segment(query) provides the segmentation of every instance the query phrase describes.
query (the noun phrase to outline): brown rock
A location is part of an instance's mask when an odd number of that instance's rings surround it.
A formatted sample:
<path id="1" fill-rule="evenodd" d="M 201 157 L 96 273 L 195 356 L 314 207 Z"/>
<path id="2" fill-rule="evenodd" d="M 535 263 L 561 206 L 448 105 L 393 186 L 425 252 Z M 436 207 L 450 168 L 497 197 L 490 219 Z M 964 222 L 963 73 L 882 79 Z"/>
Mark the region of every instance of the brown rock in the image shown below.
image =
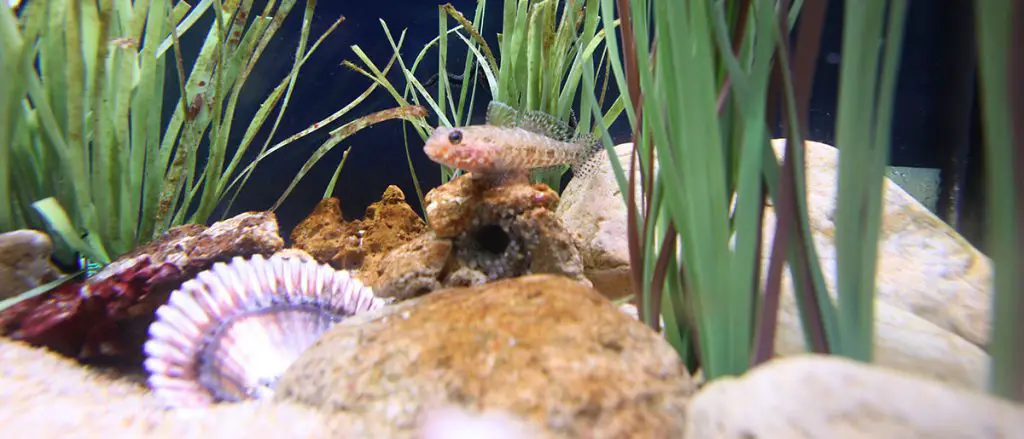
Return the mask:
<path id="1" fill-rule="evenodd" d="M 484 184 L 469 173 L 458 177 L 430 191 L 425 197 L 426 211 L 431 227 L 440 238 L 456 238 L 472 225 L 473 220 L 486 219 L 492 222 L 498 217 L 507 216 L 515 216 L 529 210 L 540 209 L 555 210 L 560 198 L 551 188 L 543 184 L 516 183 L 504 185 L 496 185 Z"/>
<path id="2" fill-rule="evenodd" d="M 331 265 L 337 269 L 358 270 L 357 277 L 367 285 L 374 285 L 382 269 L 381 260 L 389 252 L 423 234 L 427 229 L 426 224 L 406 202 L 404 193 L 396 186 L 392 185 L 385 190 L 381 200 L 368 206 L 362 220 L 345 221 L 341 213 L 339 200 L 335 198 L 323 199 L 310 215 L 296 226 L 291 235 L 291 239 L 295 247 L 306 251 L 319 261 Z"/>
<path id="3" fill-rule="evenodd" d="M 387 263 L 379 266 L 378 284 L 373 285 L 375 294 L 380 297 L 393 297 L 399 299 L 405 299 L 442 288 L 441 283 L 442 272 L 451 254 L 451 240 L 436 239 L 431 231 L 389 253 L 386 258 Z"/>
<path id="4" fill-rule="evenodd" d="M 284 243 L 278 232 L 279 227 L 275 215 L 271 212 L 245 212 L 207 227 L 199 224 L 188 224 L 172 228 L 156 239 L 120 257 L 91 278 L 89 282 L 96 282 L 121 271 L 122 267 L 133 264 L 138 256 L 148 256 L 154 264 L 166 262 L 177 266 L 183 273 L 184 278 L 189 278 L 218 262 L 227 261 L 236 256 L 248 257 L 257 254 L 268 256 L 281 249 Z"/>
<path id="5" fill-rule="evenodd" d="M 427 239 L 433 244 L 410 243 L 384 258 L 387 265 L 380 270 L 381 276 L 374 284 L 376 293 L 385 297 L 407 298 L 442 287 L 478 285 L 484 282 L 532 274 L 546 273 L 564 275 L 589 287 L 590 283 L 583 274 L 583 264 L 573 240 L 553 212 L 558 202 L 558 195 L 545 185 L 525 182 L 506 182 L 499 184 L 467 175 L 458 177 L 426 194 L 426 209 L 433 235 Z M 449 259 L 443 263 L 436 262 L 437 249 L 450 246 Z M 432 261 L 429 274 L 417 260 Z M 408 283 L 410 278 L 420 278 L 414 285 Z"/>
<path id="6" fill-rule="evenodd" d="M 0 234 L 0 300 L 15 296 L 30 289 L 55 279 L 59 276 L 59 272 L 50 261 L 53 248 L 52 242 L 47 234 L 34 230 L 17 230 Z"/>
<path id="7" fill-rule="evenodd" d="M 448 289 L 386 308 L 388 312 L 372 320 L 354 319 L 339 324 L 297 360 L 280 380 L 276 400 L 300 402 L 343 417 L 355 414 L 366 423 L 365 430 L 380 432 L 375 437 L 411 437 L 426 410 L 451 405 L 475 411 L 504 411 L 545 429 L 547 437 L 679 437 L 683 430 L 685 402 L 694 390 L 690 378 L 672 347 L 661 337 L 617 310 L 610 302 L 594 290 L 561 276 L 534 275 L 475 287 Z"/>

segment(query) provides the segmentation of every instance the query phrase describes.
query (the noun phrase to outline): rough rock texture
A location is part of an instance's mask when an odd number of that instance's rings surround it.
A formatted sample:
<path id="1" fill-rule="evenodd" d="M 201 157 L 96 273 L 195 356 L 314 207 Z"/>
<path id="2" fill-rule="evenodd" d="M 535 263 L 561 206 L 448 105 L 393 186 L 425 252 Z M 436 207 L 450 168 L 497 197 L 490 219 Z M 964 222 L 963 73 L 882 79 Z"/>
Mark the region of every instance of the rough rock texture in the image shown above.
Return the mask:
<path id="1" fill-rule="evenodd" d="M 426 224 L 405 201 L 405 195 L 397 186 L 391 185 L 384 192 L 381 200 L 372 204 L 366 209 L 364 218 L 360 220 L 346 221 L 342 217 L 339 200 L 335 198 L 323 199 L 310 215 L 296 226 L 290 236 L 295 247 L 307 251 L 319 261 L 331 265 L 337 269 L 358 270 L 358 279 L 369 285 L 373 285 L 382 268 L 382 259 L 391 250 L 423 234 L 427 229 Z"/>
<path id="2" fill-rule="evenodd" d="M 209 226 L 190 224 L 173 228 L 158 238 L 119 258 L 88 279 L 84 290 L 88 295 L 115 298 L 126 297 L 139 300 L 133 304 L 117 303 L 125 312 L 116 314 L 119 337 L 117 341 L 119 355 L 126 355 L 126 361 L 141 362 L 141 347 L 147 337 L 147 328 L 152 321 L 156 309 L 167 301 L 169 294 L 183 282 L 218 262 L 227 261 L 236 256 L 248 257 L 257 254 L 268 256 L 283 248 L 284 240 L 279 236 L 276 216 L 270 212 L 246 212 Z"/>
<path id="3" fill-rule="evenodd" d="M 1024 430 L 1024 407 L 976 392 L 951 388 L 933 381 L 840 358 L 806 355 L 771 361 L 737 379 L 722 379 L 711 382 L 700 390 L 690 403 L 687 414 L 686 439 L 809 438 L 1004 438 L 1019 437 Z"/>
<path id="4" fill-rule="evenodd" d="M 898 186 L 887 179 L 884 190 L 885 205 L 880 240 L 876 289 L 878 298 L 898 308 L 906 310 L 958 335 L 979 346 L 986 347 L 990 330 L 990 311 L 992 288 L 992 269 L 990 260 Z M 835 289 L 835 274 L 836 252 L 834 244 L 835 225 L 833 219 L 836 197 L 838 150 L 828 145 L 816 142 L 807 142 L 806 155 L 807 198 L 810 224 L 825 278 L 831 290 Z M 772 141 L 776 151 L 780 157 L 785 144 L 784 138 Z M 774 222 L 774 210 L 769 209 L 765 220 Z"/>
<path id="5" fill-rule="evenodd" d="M 53 280 L 59 276 L 59 272 L 50 261 L 53 248 L 52 242 L 47 234 L 33 230 L 18 230 L 0 234 L 0 300 L 15 296 L 37 286 Z"/>
<path id="6" fill-rule="evenodd" d="M 378 295 L 403 299 L 443 286 L 468 286 L 494 280 L 539 273 L 560 274 L 589 286 L 590 282 L 583 274 L 583 264 L 573 239 L 566 231 L 553 211 L 558 202 L 558 195 L 545 185 L 514 182 L 499 184 L 467 174 L 430 191 L 425 198 L 427 215 L 433 234 L 424 238 L 427 242 L 411 242 L 386 256 L 387 265 L 380 268 L 378 281 L 373 284 Z M 450 248 L 448 260 L 441 264 L 432 262 L 427 270 L 420 264 L 398 264 L 394 261 L 434 260 L 445 246 L 447 241 Z"/>
<path id="7" fill-rule="evenodd" d="M 279 235 L 279 229 L 276 217 L 272 212 L 246 212 L 216 223 L 208 227 L 197 224 L 188 224 L 172 228 L 160 237 L 122 256 L 89 279 L 90 283 L 95 283 L 122 271 L 123 267 L 133 265 L 138 257 L 149 257 L 153 264 L 167 262 L 177 266 L 182 272 L 182 280 L 189 278 L 218 262 L 227 261 L 236 256 L 248 257 L 257 254 L 268 256 L 283 248 L 284 242 Z"/>
<path id="8" fill-rule="evenodd" d="M 217 406 L 202 410 L 166 411 L 145 388 L 130 382 L 110 378 L 59 356 L 0 337 L 0 413 L 0 424 L 4 432 L 17 432 L 16 436 L 37 439 L 74 437 L 79 438 L 205 438 L 218 439 L 232 437 L 259 438 L 326 438 L 343 437 L 344 419 L 339 417 L 328 418 L 311 409 L 294 404 L 259 402 Z"/>
<path id="9" fill-rule="evenodd" d="M 380 317 L 363 315 L 337 325 L 291 366 L 278 385 L 277 399 L 304 403 L 332 413 L 351 414 L 362 421 L 353 427 L 365 437 L 409 437 L 426 410 L 451 405 L 477 411 L 502 410 L 532 422 L 546 431 L 545 437 L 680 437 L 684 420 L 685 401 L 693 391 L 691 380 L 674 351 L 661 337 L 624 315 L 596 291 L 560 276 L 534 275 L 475 287 L 446 289 L 386 308 Z"/>
<path id="10" fill-rule="evenodd" d="M 634 294 L 630 275 L 626 217 L 627 212 L 619 187 L 616 181 L 610 161 L 604 160 L 595 170 L 581 178 L 573 178 L 566 186 L 556 213 L 577 240 L 586 275 L 601 293 L 613 300 Z M 616 153 L 624 168 L 629 163 L 632 143 L 616 146 Z M 636 194 L 638 201 L 640 194 L 639 189 Z"/>
<path id="11" fill-rule="evenodd" d="M 428 232 L 389 253 L 386 259 L 386 264 L 381 265 L 377 277 L 380 281 L 376 285 L 372 285 L 376 295 L 383 297 L 394 297 L 402 299 L 417 296 L 442 288 L 443 273 L 451 254 L 452 244 L 450 240 L 436 238 L 432 232 Z"/>

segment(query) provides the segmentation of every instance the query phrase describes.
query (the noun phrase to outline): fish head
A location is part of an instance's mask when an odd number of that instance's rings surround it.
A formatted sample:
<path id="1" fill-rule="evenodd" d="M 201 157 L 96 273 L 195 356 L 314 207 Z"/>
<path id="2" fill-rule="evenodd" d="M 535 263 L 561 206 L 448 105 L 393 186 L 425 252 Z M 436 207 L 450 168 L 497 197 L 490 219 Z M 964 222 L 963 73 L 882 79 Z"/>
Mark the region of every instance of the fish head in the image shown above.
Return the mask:
<path id="1" fill-rule="evenodd" d="M 453 168 L 457 168 L 476 173 L 486 173 L 496 171 L 500 149 L 497 145 L 488 140 L 487 136 L 480 135 L 474 127 L 437 127 L 424 145 L 424 152 L 433 161 Z"/>

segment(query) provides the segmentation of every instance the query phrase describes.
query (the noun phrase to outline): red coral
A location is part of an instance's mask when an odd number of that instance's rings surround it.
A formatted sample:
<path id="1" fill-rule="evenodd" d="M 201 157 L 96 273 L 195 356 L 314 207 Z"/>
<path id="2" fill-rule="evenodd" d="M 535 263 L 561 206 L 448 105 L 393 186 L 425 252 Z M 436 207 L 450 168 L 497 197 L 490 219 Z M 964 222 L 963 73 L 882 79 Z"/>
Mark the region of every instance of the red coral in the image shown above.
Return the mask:
<path id="1" fill-rule="evenodd" d="M 156 285 L 167 280 L 181 277 L 181 270 L 171 263 L 152 264 L 149 257 L 139 257 L 116 273 L 94 282 L 70 282 L 37 297 L 23 301 L 0 313 L 0 329 L 2 333 L 12 338 L 47 347 L 68 356 L 84 359 L 98 354 L 116 355 L 122 352 L 117 326 L 118 322 L 129 317 L 128 310 L 147 296 Z"/>

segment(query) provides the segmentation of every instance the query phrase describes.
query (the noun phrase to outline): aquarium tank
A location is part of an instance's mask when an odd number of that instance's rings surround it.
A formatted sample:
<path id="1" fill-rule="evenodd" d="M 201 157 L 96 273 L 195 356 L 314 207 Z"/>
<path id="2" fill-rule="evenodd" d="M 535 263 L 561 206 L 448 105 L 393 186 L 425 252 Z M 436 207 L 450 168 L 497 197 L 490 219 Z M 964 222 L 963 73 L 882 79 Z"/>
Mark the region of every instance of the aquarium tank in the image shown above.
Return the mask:
<path id="1" fill-rule="evenodd" d="M 262 0 L 0 0 L 0 371 L 0 414 L 4 427 L 57 437 L 67 434 L 137 436 L 269 435 L 285 437 L 850 437 L 855 430 L 879 437 L 1010 437 L 1024 430 L 1024 159 L 1024 0 L 389 0 L 374 2 Z M 47 422 L 50 407 L 60 407 L 68 420 Z"/>

